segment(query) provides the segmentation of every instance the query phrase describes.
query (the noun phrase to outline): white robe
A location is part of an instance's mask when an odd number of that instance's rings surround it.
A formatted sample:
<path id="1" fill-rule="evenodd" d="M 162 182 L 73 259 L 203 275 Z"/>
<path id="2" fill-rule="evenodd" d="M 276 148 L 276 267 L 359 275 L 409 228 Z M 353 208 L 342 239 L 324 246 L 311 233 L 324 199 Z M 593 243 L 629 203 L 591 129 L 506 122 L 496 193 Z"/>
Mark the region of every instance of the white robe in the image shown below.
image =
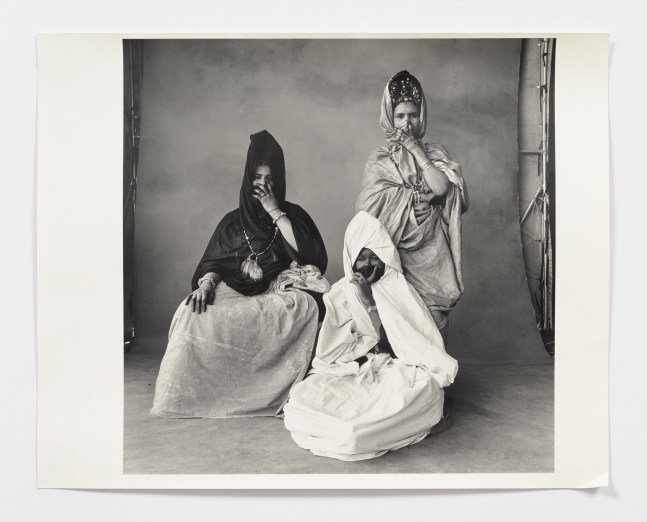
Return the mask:
<path id="1" fill-rule="evenodd" d="M 285 405 L 285 424 L 297 444 L 315 454 L 345 460 L 368 459 L 422 440 L 442 417 L 444 387 L 452 383 L 458 368 L 456 361 L 445 352 L 441 335 L 423 301 L 403 276 L 397 252 L 387 232 L 377 219 L 361 211 L 353 218 L 346 232 L 344 246 L 344 278 L 337 282 L 325 296 L 326 314 L 319 336 L 311 375 L 291 389 L 289 402 Z M 379 335 L 359 299 L 355 286 L 350 283 L 353 263 L 362 248 L 370 248 L 386 265 L 385 275 L 371 286 L 379 315 L 396 358 L 392 359 L 389 355 L 368 353 L 379 341 Z M 365 355 L 369 359 L 360 366 L 355 360 Z"/>

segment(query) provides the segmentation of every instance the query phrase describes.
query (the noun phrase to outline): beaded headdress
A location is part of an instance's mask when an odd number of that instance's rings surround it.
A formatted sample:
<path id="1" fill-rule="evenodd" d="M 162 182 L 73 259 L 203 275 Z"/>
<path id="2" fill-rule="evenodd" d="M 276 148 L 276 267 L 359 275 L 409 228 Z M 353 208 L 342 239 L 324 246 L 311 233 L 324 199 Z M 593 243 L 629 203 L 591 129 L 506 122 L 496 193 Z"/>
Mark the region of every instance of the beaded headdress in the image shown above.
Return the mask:
<path id="1" fill-rule="evenodd" d="M 400 103 L 405 102 L 412 102 L 420 108 L 422 96 L 422 89 L 418 80 L 406 70 L 404 70 L 399 72 L 391 78 L 388 89 L 392 104 L 394 108 Z"/>

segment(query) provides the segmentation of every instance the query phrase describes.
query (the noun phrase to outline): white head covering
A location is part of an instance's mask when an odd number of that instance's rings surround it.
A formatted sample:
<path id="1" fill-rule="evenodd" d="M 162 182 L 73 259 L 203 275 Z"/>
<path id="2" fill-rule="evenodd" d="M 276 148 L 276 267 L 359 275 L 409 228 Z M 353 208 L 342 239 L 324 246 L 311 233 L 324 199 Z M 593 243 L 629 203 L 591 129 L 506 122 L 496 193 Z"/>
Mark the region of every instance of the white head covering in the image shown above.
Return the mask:
<path id="1" fill-rule="evenodd" d="M 357 346 L 348 349 L 354 352 L 347 354 L 340 341 L 340 346 L 325 346 L 326 342 L 335 345 L 341 337 L 331 330 L 337 328 L 333 321 L 324 320 L 317 348 L 317 358 L 339 367 L 368 352 L 379 337 L 358 295 L 356 286 L 349 282 L 353 275 L 353 265 L 360 251 L 364 248 L 372 250 L 386 265 L 385 274 L 371 286 L 373 295 L 381 321 L 394 352 L 401 361 L 408 364 L 427 368 L 434 379 L 441 387 L 452 383 L 458 369 L 458 363 L 445 352 L 442 337 L 430 313 L 419 295 L 404 278 L 398 253 L 386 230 L 377 219 L 365 212 L 359 211 L 348 225 L 344 240 L 343 262 L 345 277 L 336 284 L 334 290 L 325 296 L 329 317 L 337 317 L 338 308 L 349 308 L 356 330 L 361 337 L 366 337 L 367 341 L 361 348 L 362 354 L 357 350 Z"/>
<path id="2" fill-rule="evenodd" d="M 354 274 L 353 266 L 359 254 L 363 248 L 370 248 L 387 266 L 387 270 L 391 269 L 401 273 L 402 269 L 399 256 L 393 243 L 386 230 L 377 219 L 365 212 L 361 211 L 352 219 L 347 228 L 344 239 L 343 258 L 344 275 L 349 282 Z"/>

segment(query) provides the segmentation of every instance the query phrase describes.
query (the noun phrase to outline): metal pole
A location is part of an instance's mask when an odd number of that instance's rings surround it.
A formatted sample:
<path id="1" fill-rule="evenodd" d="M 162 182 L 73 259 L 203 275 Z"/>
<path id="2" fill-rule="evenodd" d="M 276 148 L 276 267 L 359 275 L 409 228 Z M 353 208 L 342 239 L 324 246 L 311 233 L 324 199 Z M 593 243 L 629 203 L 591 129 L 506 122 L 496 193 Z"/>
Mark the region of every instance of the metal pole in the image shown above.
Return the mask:
<path id="1" fill-rule="evenodd" d="M 541 191 L 543 196 L 542 205 L 542 233 L 541 237 L 542 251 L 542 326 L 544 330 L 548 329 L 548 247 L 547 234 L 548 214 L 547 178 L 548 116 L 548 104 L 547 99 L 548 95 L 547 66 L 548 50 L 549 42 L 547 38 L 541 39 L 541 83 L 540 88 L 541 110 L 542 140 L 540 149 L 541 153 Z"/>
<path id="2" fill-rule="evenodd" d="M 523 224 L 535 205 L 537 205 L 537 201 L 538 201 L 541 194 L 542 189 L 541 185 L 537 190 L 520 221 L 520 225 L 524 225 Z"/>

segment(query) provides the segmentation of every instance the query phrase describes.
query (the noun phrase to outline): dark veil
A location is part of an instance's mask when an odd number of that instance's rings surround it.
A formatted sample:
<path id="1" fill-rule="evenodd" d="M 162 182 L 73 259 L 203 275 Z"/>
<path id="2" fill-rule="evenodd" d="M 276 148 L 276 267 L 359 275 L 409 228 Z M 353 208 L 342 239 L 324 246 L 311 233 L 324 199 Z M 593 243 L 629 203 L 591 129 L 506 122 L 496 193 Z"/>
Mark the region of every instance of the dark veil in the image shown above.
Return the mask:
<path id="1" fill-rule="evenodd" d="M 192 278 L 192 289 L 198 288 L 198 279 L 209 272 L 216 272 L 229 287 L 247 296 L 259 294 L 269 287 L 269 282 L 294 261 L 301 265 L 311 264 L 317 266 L 323 275 L 327 267 L 327 255 L 323 240 L 316 226 L 306 211 L 297 205 L 285 200 L 286 190 L 285 160 L 282 148 L 270 133 L 264 130 L 251 135 L 239 201 L 239 208 L 226 214 L 217 227 Z M 299 251 L 294 251 L 279 232 L 274 242 L 275 227 L 270 217 L 263 209 L 259 201 L 253 197 L 253 184 L 256 167 L 260 160 L 271 168 L 274 191 L 281 210 L 285 212 L 290 220 Z M 256 281 L 241 273 L 240 265 L 252 253 L 245 237 L 245 231 L 255 252 L 267 251 L 256 260 L 264 272 L 262 280 Z"/>
<path id="2" fill-rule="evenodd" d="M 256 167 L 260 161 L 269 166 L 272 174 L 274 192 L 279 203 L 279 207 L 283 208 L 285 201 L 286 186 L 284 153 L 280 145 L 268 131 L 264 130 L 250 136 L 251 143 L 248 150 L 243 181 L 240 192 L 239 205 L 241 227 L 245 229 L 250 237 L 260 238 L 265 237 L 271 238 L 274 232 L 272 220 L 267 214 L 261 211 L 261 204 L 253 196 L 253 184 Z"/>

